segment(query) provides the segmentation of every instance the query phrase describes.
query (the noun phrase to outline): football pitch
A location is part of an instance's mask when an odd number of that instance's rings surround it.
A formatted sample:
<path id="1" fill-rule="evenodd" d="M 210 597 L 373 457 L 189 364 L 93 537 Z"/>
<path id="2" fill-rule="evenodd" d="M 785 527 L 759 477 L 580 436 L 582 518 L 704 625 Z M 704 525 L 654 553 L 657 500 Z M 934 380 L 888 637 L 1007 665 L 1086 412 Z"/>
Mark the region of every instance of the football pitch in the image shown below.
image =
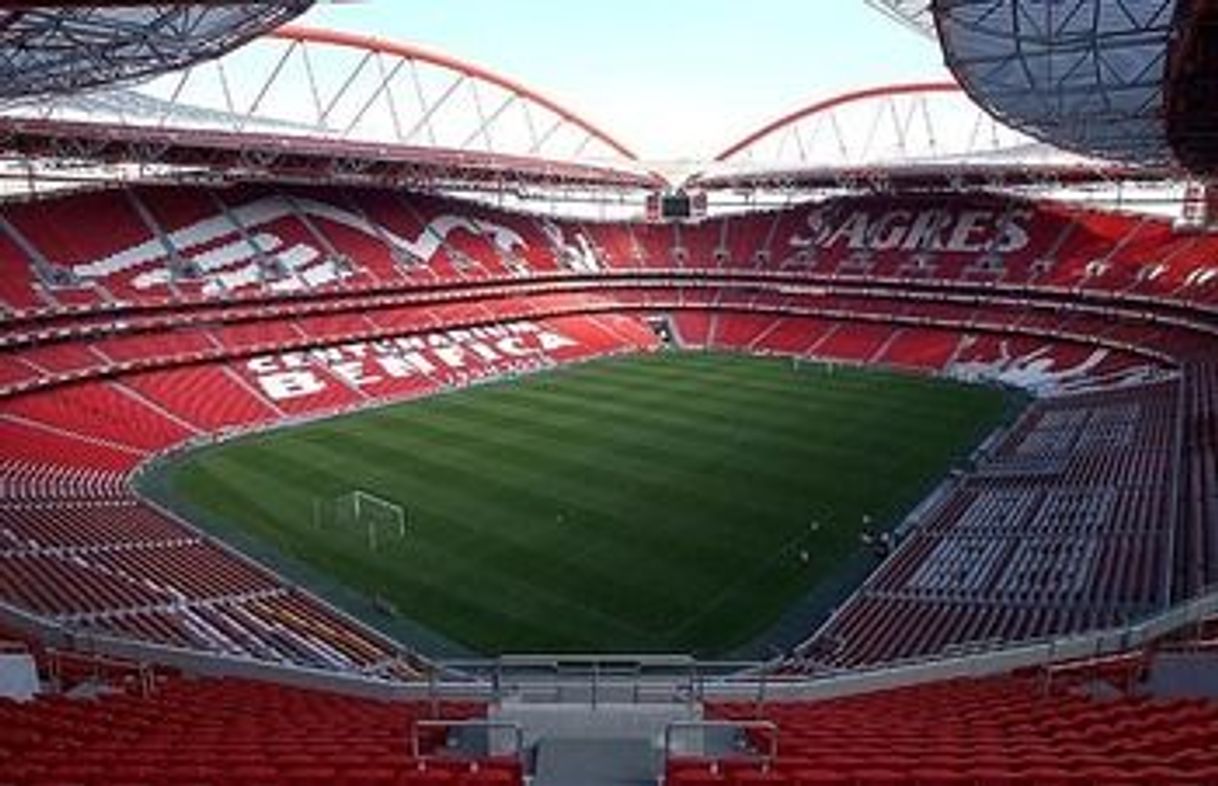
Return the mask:
<path id="1" fill-rule="evenodd" d="M 722 354 L 665 353 L 603 360 L 242 439 L 196 451 L 168 468 L 165 480 L 173 496 L 452 639 L 482 652 L 687 652 L 704 657 L 722 654 L 767 630 L 789 606 L 859 553 L 862 517 L 888 522 L 913 506 L 956 458 L 994 427 L 1006 410 L 1002 392 L 931 379 Z M 374 551 L 361 531 L 317 524 L 317 506 L 359 488 L 399 504 L 409 512 L 405 538 L 383 537 Z"/>

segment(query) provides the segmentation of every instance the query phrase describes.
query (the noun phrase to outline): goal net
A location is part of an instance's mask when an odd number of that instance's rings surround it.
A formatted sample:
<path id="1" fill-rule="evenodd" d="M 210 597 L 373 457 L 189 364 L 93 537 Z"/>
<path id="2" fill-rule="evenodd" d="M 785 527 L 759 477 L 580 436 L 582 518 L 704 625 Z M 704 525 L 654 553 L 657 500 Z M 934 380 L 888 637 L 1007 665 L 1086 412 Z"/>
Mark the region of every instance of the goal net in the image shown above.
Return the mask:
<path id="1" fill-rule="evenodd" d="M 331 498 L 320 498 L 315 501 L 314 518 L 315 527 L 332 531 L 362 541 L 371 551 L 376 551 L 406 537 L 408 522 L 408 512 L 405 507 L 392 501 L 366 491 L 357 489 Z"/>

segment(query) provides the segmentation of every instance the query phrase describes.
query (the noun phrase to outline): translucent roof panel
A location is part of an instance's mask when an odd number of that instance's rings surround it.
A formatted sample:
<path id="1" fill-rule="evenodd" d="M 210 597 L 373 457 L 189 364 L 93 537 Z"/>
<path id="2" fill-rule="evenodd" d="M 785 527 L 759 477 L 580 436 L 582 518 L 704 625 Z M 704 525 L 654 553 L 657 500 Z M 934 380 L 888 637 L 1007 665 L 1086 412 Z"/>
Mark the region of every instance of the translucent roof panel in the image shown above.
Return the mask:
<path id="1" fill-rule="evenodd" d="M 0 100 L 75 91 L 99 85 L 148 77 L 225 53 L 248 40 L 295 17 L 311 6 L 314 0 L 276 0 L 272 2 L 191 3 L 117 6 L 81 4 L 0 12 Z"/>
<path id="2" fill-rule="evenodd" d="M 1088 155 L 1150 165 L 1171 164 L 1173 156 L 1163 121 L 1164 87 L 1168 56 L 1178 0 L 935 0 L 932 6 L 947 63 L 969 94 L 996 117 L 1038 139 Z"/>

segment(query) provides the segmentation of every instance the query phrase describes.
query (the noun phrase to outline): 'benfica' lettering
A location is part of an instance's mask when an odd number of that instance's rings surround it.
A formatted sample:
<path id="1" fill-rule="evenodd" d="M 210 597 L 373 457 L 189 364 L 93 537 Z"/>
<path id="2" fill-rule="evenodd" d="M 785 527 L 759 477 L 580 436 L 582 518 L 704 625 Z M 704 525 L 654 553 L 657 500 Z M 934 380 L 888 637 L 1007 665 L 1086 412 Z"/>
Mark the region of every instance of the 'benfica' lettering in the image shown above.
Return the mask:
<path id="1" fill-rule="evenodd" d="M 288 372 L 270 374 L 259 377 L 259 383 L 269 397 L 274 400 L 281 400 L 316 394 L 324 390 L 325 386 L 312 371 L 290 371 Z"/>
<path id="2" fill-rule="evenodd" d="M 812 210 L 807 216 L 805 228 L 791 237 L 790 246 L 798 248 L 817 247 L 823 249 L 843 247 L 853 251 L 887 251 L 891 250 L 978 253 L 990 250 L 1006 253 L 1027 248 L 1031 238 L 1028 226 L 1034 215 L 1030 208 L 1019 208 L 1009 211 L 990 209 L 951 210 L 932 208 L 915 211 L 907 209 L 880 211 L 861 209 L 846 211 L 830 206 Z"/>
<path id="3" fill-rule="evenodd" d="M 513 362 L 548 361 L 550 353 L 577 345 L 575 341 L 551 328 L 528 322 L 519 322 L 411 336 L 360 342 L 251 358 L 245 365 L 264 392 L 275 401 L 314 395 L 324 391 L 329 381 L 325 372 L 346 386 L 358 388 L 416 376 L 429 377 L 451 373 L 483 376 Z"/>

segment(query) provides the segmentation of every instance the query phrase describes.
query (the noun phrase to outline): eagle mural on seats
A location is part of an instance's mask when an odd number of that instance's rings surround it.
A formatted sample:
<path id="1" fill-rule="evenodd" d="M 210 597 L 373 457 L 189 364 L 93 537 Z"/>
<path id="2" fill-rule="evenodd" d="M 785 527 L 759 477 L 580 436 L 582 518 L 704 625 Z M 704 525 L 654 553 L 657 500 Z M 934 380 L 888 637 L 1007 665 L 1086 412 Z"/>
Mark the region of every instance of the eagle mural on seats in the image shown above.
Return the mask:
<path id="1" fill-rule="evenodd" d="M 579 231 L 574 231 L 574 242 L 569 241 L 562 226 L 548 218 L 543 218 L 540 223 L 542 230 L 553 249 L 559 264 L 570 271 L 578 273 L 590 273 L 599 271 L 602 266 L 597 253 L 585 234 Z"/>
<path id="2" fill-rule="evenodd" d="M 268 225 L 283 219 L 306 220 L 322 219 L 353 229 L 390 246 L 401 257 L 429 262 L 451 233 L 461 230 L 486 238 L 504 258 L 516 257 L 525 247 L 525 241 L 514 229 L 489 221 L 475 222 L 463 216 L 443 214 L 436 217 L 413 239 L 405 238 L 353 211 L 308 198 L 289 199 L 278 195 L 261 198 L 199 221 L 95 261 L 70 267 L 78 281 L 100 281 L 118 274 L 132 274 L 131 285 L 139 291 L 169 284 L 174 278 L 175 263 L 189 267 L 189 278 L 201 282 L 203 295 L 213 296 L 263 285 L 272 292 L 286 292 L 316 289 L 360 274 L 349 261 L 335 257 L 311 242 L 287 242 Z"/>
<path id="3" fill-rule="evenodd" d="M 1113 352 L 1104 348 L 1095 348 L 1082 360 L 1068 365 L 1062 364 L 1052 353 L 1052 346 L 1046 345 L 1021 355 L 1012 350 L 1009 341 L 1003 340 L 999 344 L 997 357 L 953 362 L 946 370 L 947 375 L 966 381 L 988 380 L 1019 387 L 1039 396 L 1149 382 L 1159 373 L 1151 364 L 1128 366 L 1107 374 L 1097 374 L 1097 369 Z"/>

